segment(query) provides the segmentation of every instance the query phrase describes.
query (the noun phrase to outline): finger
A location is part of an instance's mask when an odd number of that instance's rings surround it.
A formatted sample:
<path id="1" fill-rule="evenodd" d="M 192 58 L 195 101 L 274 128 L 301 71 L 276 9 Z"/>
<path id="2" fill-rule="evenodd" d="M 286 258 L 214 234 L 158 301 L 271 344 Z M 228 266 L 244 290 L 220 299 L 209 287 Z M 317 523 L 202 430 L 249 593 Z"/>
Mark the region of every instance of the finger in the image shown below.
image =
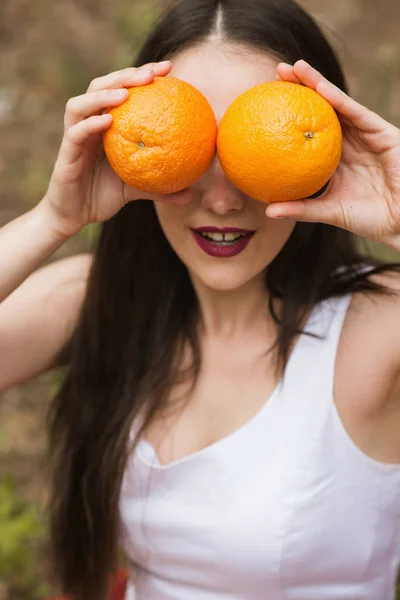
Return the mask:
<path id="1" fill-rule="evenodd" d="M 357 102 L 328 80 L 314 68 L 305 61 L 301 60 L 296 62 L 293 68 L 295 74 L 302 83 L 318 92 L 321 96 L 327 100 L 338 113 L 350 121 L 353 125 L 367 133 L 375 133 L 389 126 L 385 120 L 375 113 Z"/>
<path id="2" fill-rule="evenodd" d="M 133 70 L 127 69 L 122 71 L 113 73 L 107 76 L 93 80 L 88 89 L 88 93 L 106 89 L 118 89 L 124 87 L 132 87 L 138 85 L 144 85 L 153 80 L 155 76 L 155 72 L 151 69 Z"/>
<path id="3" fill-rule="evenodd" d="M 103 89 L 130 87 L 143 83 L 143 80 L 147 82 L 154 78 L 154 76 L 164 76 L 171 70 L 172 64 L 169 60 L 162 63 L 149 63 L 139 68 L 132 67 L 113 72 L 104 76 L 94 79 L 89 86 L 88 92 L 97 91 Z"/>
<path id="4" fill-rule="evenodd" d="M 172 66 L 171 60 L 167 60 L 163 61 L 155 62 L 150 62 L 135 68 L 139 69 L 137 70 L 146 69 L 151 69 L 158 72 L 159 71 L 163 71 L 166 69 L 170 70 Z"/>
<path id="5" fill-rule="evenodd" d="M 120 89 L 111 89 L 88 93 L 72 98 L 67 102 L 64 120 L 65 129 L 68 129 L 79 122 L 87 118 L 96 114 L 100 114 L 110 107 L 117 106 L 128 98 L 128 91 L 125 87 Z"/>
<path id="6" fill-rule="evenodd" d="M 331 198 L 329 202 L 321 198 L 316 199 L 308 199 L 296 201 L 271 203 L 266 207 L 266 215 L 270 218 L 288 218 L 302 222 L 316 222 L 332 225 L 339 227 L 343 227 L 343 217 L 339 202 L 335 202 Z"/>
<path id="7" fill-rule="evenodd" d="M 277 68 L 277 79 L 298 84 L 302 84 L 302 83 L 295 74 L 294 71 L 293 66 L 287 63 L 281 62 Z"/>
<path id="8" fill-rule="evenodd" d="M 101 132 L 107 129 L 112 124 L 112 115 L 108 114 L 101 115 L 96 115 L 84 120 L 70 128 L 65 135 L 60 149 L 57 161 L 61 162 L 65 165 L 70 165 L 74 163 L 79 159 L 83 152 L 83 148 L 82 147 L 89 138 L 93 135 Z"/>

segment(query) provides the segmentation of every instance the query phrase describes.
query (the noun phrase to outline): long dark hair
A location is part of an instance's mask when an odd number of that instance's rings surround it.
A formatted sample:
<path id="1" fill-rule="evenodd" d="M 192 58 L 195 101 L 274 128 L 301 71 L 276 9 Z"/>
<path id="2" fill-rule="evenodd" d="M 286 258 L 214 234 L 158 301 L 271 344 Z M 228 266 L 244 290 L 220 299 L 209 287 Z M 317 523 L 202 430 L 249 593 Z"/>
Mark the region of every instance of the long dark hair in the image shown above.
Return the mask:
<path id="1" fill-rule="evenodd" d="M 49 509 L 51 557 L 54 577 L 62 592 L 72 600 L 105 600 L 111 574 L 118 565 L 120 524 L 118 507 L 120 490 L 126 463 L 132 449 L 128 447 L 130 428 L 139 411 L 146 407 L 147 422 L 164 403 L 178 377 L 180 360 L 184 346 L 192 350 L 192 366 L 185 374 L 194 383 L 199 372 L 201 357 L 197 328 L 199 312 L 196 297 L 186 268 L 171 248 L 160 227 L 153 204 L 148 201 L 137 201 L 129 204 L 103 225 L 89 279 L 87 293 L 76 330 L 60 357 L 67 365 L 65 377 L 48 415 L 50 457 L 52 469 Z M 334 52 L 314 20 L 292 0 L 181 0 L 163 16 L 149 36 L 137 58 L 136 65 L 172 57 L 184 49 L 206 40 L 219 22 L 222 39 L 265 50 L 290 64 L 303 57 L 341 89 L 347 91 L 344 76 Z M 376 273 L 391 267 L 359 254 L 356 239 L 346 231 L 321 224 L 299 223 L 281 252 L 266 271 L 266 284 L 271 294 L 270 310 L 277 324 L 276 356 L 283 370 L 292 343 L 308 310 L 322 299 L 358 290 L 383 291 L 357 268 L 362 261 Z M 273 303 L 278 298 L 283 308 L 278 314 Z"/>

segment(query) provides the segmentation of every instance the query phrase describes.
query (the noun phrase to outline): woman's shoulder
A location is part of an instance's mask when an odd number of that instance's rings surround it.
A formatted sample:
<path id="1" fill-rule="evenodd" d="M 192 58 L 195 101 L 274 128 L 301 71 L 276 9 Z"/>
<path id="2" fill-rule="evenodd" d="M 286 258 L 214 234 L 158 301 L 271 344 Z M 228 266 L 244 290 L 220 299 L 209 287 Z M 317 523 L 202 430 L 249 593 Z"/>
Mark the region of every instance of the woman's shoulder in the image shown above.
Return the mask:
<path id="1" fill-rule="evenodd" d="M 397 349 L 398 349 L 400 363 L 400 337 L 399 333 L 400 315 L 400 273 L 396 271 L 383 271 L 385 272 L 371 274 L 367 279 L 381 288 L 373 291 L 356 291 L 351 300 L 346 321 L 347 328 L 351 331 L 351 336 L 357 342 L 358 338 L 366 342 L 367 347 L 382 352 L 385 348 L 392 357 Z"/>
<path id="2" fill-rule="evenodd" d="M 366 404 L 370 400 L 371 408 L 378 408 L 390 399 L 391 390 L 396 388 L 400 378 L 400 273 L 393 271 L 382 272 L 369 276 L 370 281 L 383 287 L 386 291 L 357 291 L 353 293 L 347 314 L 344 323 L 337 355 L 337 369 L 339 385 L 350 386 L 356 391 L 357 396 L 363 396 Z"/>
<path id="3" fill-rule="evenodd" d="M 335 403 L 344 426 L 357 446 L 372 458 L 385 462 L 400 464 L 400 450 L 398 430 L 398 424 L 400 416 L 400 337 L 399 333 L 400 315 L 400 275 L 394 271 L 370 275 L 371 281 L 385 287 L 391 293 L 375 292 L 355 292 L 352 296 L 344 322 L 336 357 L 334 391 Z"/>
<path id="4" fill-rule="evenodd" d="M 400 317 L 400 272 L 393 270 L 380 272 L 371 274 L 367 279 L 372 283 L 379 286 L 377 290 L 371 291 L 358 291 L 354 293 L 350 306 L 349 315 L 349 319 L 359 319 L 358 324 L 363 324 L 364 328 L 370 328 L 374 330 L 377 336 L 379 332 L 378 327 L 386 329 L 388 327 L 393 328 Z"/>

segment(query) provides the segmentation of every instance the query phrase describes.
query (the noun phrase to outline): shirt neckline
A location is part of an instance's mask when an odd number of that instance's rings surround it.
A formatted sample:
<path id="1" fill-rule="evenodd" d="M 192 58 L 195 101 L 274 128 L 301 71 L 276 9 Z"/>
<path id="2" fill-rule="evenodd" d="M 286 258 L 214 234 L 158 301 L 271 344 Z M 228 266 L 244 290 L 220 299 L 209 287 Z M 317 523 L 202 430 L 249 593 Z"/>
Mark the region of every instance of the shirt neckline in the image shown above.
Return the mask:
<path id="1" fill-rule="evenodd" d="M 283 384 L 283 376 L 278 382 L 266 401 L 253 417 L 229 434 L 198 450 L 182 457 L 164 464 L 160 462 L 155 449 L 152 444 L 143 438 L 147 446 L 151 449 L 154 459 L 148 459 L 141 450 L 140 445 L 140 439 L 136 449 L 136 454 L 139 459 L 146 467 L 160 471 L 164 471 L 193 461 L 209 454 L 232 442 L 235 438 L 240 436 L 249 428 L 257 422 L 265 413 L 271 409 L 279 395 L 279 392 Z M 299 350 L 304 334 L 300 334 L 290 355 L 286 367 L 286 372 Z M 317 303 L 310 312 L 302 331 L 306 332 L 313 319 L 316 312 L 321 303 Z"/>

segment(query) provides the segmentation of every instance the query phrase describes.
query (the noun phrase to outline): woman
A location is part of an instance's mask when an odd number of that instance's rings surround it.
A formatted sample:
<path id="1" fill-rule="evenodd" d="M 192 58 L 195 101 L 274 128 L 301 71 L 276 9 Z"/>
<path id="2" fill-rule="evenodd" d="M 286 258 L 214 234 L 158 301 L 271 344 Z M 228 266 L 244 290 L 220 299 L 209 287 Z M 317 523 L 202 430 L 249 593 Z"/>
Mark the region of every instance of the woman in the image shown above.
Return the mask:
<path id="1" fill-rule="evenodd" d="M 67 374 L 49 414 L 50 442 L 54 471 L 49 512 L 55 573 L 64 593 L 75 600 L 100 600 L 106 596 L 110 576 L 117 566 L 119 542 L 130 562 L 127 597 L 142 600 L 264 599 L 319 600 L 344 598 L 371 600 L 392 598 L 400 555 L 400 340 L 397 324 L 400 318 L 399 279 L 393 268 L 358 254 L 354 234 L 400 249 L 400 131 L 350 98 L 336 56 L 314 21 L 291 0 L 180 0 L 151 32 L 136 62 L 144 68 L 122 70 L 94 80 L 86 93 L 67 102 L 65 134 L 47 193 L 35 209 L 4 228 L 0 240 L 3 280 L 1 293 L 10 307 L 21 282 L 68 238 L 90 222 L 104 222 L 93 264 L 81 266 L 79 294 L 66 285 L 46 297 L 49 310 L 41 308 L 40 331 L 57 333 L 50 355 L 34 336 L 19 339 L 20 353 L 46 355 L 34 373 L 65 363 Z M 216 157 L 208 172 L 190 188 L 171 196 L 152 196 L 125 186 L 111 170 L 101 150 L 101 135 L 112 119 L 103 110 L 126 99 L 125 88 L 170 74 L 187 81 L 206 95 L 219 121 L 231 102 L 245 90 L 276 77 L 310 86 L 327 99 L 339 114 L 344 135 L 342 160 L 334 176 L 315 198 L 266 206 L 241 193 L 224 177 Z M 230 258 L 212 257 L 197 244 L 194 233 L 211 227 L 217 233 L 239 229 L 253 234 L 244 251 Z M 211 245 L 234 243 L 209 234 Z M 11 385 L 25 378 L 14 367 Z"/>

